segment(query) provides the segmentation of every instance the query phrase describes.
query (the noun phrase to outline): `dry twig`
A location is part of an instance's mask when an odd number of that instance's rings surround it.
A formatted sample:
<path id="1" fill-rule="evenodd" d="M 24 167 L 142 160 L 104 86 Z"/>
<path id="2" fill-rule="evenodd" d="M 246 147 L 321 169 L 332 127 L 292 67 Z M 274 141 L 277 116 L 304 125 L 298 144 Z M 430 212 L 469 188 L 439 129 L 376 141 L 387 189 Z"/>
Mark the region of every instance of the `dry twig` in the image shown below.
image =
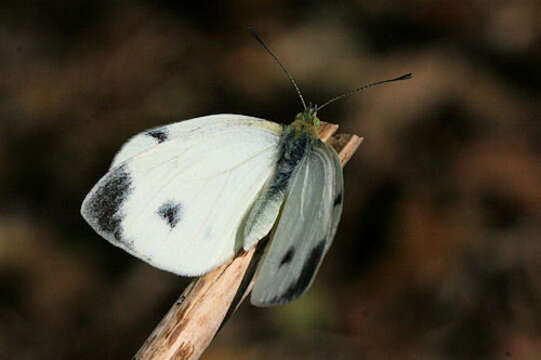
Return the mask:
<path id="1" fill-rule="evenodd" d="M 156 327 L 136 354 L 134 358 L 140 360 L 191 359 L 198 359 L 210 343 L 220 328 L 251 291 L 253 284 L 253 277 L 263 246 L 256 246 L 209 273 L 195 280 L 185 289 L 183 293 Z M 334 147 L 338 153 L 343 167 L 347 163 L 362 141 L 358 136 L 347 134 L 332 135 L 339 129 L 337 125 L 322 122 L 319 131 L 320 138 Z"/>

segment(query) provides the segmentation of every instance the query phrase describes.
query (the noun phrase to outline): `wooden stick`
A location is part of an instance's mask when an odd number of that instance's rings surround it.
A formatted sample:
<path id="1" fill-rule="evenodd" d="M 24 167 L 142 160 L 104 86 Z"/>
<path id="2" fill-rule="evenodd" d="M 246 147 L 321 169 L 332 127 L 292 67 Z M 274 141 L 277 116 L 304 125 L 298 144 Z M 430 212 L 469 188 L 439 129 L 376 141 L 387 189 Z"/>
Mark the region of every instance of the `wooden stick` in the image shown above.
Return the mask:
<path id="1" fill-rule="evenodd" d="M 209 273 L 193 281 L 188 286 L 153 331 L 133 358 L 140 360 L 191 359 L 198 359 L 203 353 L 221 327 L 247 296 L 251 290 L 254 282 L 253 275 L 264 246 L 255 246 L 251 250 L 244 252 L 230 261 Z M 347 134 L 332 135 L 338 130 L 338 125 L 321 122 L 319 133 L 320 138 L 334 147 L 339 155 L 343 167 L 355 152 L 362 141 L 358 136 Z"/>

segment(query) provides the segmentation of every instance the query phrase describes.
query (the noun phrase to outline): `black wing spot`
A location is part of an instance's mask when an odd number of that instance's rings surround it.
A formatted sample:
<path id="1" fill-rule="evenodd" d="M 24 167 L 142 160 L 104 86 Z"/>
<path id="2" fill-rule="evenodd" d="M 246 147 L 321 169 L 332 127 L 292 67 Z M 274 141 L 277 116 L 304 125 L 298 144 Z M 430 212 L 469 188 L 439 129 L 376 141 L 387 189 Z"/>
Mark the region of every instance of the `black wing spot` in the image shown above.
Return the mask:
<path id="1" fill-rule="evenodd" d="M 98 188 L 87 204 L 85 209 L 91 218 L 95 219 L 97 226 L 102 232 L 111 233 L 117 241 L 121 241 L 122 237 L 122 229 L 121 224 L 123 215 L 119 211 L 123 203 L 127 198 L 132 190 L 131 186 L 132 180 L 124 165 L 120 166 L 106 175 L 103 183 Z"/>
<path id="2" fill-rule="evenodd" d="M 159 207 L 157 211 L 158 215 L 167 222 L 171 229 L 172 229 L 177 225 L 180 220 L 182 209 L 182 205 L 173 201 L 168 201 Z"/>
<path id="3" fill-rule="evenodd" d="M 157 143 L 161 143 L 167 140 L 168 138 L 168 131 L 164 128 L 157 128 L 159 129 L 150 130 L 145 134 L 154 138 L 159 142 Z"/>
<path id="4" fill-rule="evenodd" d="M 290 263 L 293 258 L 295 254 L 295 248 L 292 246 L 291 246 L 286 253 L 282 258 L 279 265 L 279 268 L 286 264 Z"/>
<path id="5" fill-rule="evenodd" d="M 334 200 L 333 205 L 333 207 L 335 207 L 341 204 L 342 202 L 342 192 L 340 192 L 336 197 Z"/>
<path id="6" fill-rule="evenodd" d="M 286 290 L 283 294 L 271 300 L 271 303 L 282 303 L 291 301 L 300 296 L 307 288 L 310 284 L 315 274 L 315 272 L 321 260 L 326 242 L 324 238 L 312 249 L 302 268 L 301 273 L 297 279 Z"/>

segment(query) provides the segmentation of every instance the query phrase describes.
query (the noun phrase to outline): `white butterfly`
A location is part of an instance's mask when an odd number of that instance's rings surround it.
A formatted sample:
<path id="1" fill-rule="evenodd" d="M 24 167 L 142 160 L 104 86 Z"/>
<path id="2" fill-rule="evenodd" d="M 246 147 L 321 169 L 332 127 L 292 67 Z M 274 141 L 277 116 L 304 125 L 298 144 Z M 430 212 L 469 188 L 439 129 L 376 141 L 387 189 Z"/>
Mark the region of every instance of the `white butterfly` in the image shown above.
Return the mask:
<path id="1" fill-rule="evenodd" d="M 299 297 L 309 288 L 322 261 L 334 238 L 342 211 L 343 189 L 342 170 L 338 156 L 332 147 L 321 142 L 317 135 L 319 123 L 316 112 L 336 98 L 319 107 L 309 106 L 288 126 L 248 116 L 228 114 L 206 116 L 148 130 L 130 139 L 116 155 L 107 173 L 101 178 L 84 199 L 81 214 L 97 233 L 113 244 L 156 267 L 184 276 L 199 276 L 214 269 L 241 251 L 250 249 L 275 227 L 257 272 L 257 278 L 251 297 L 252 305 L 266 306 L 286 303 Z"/>
<path id="2" fill-rule="evenodd" d="M 325 253 L 331 244 L 342 210 L 342 171 L 337 153 L 318 139 L 315 126 L 306 120 L 303 112 L 290 126 L 284 127 L 275 123 L 247 116 L 226 114 L 201 117 L 146 131 L 130 139 L 115 157 L 109 171 L 86 196 L 80 212 L 96 232 L 112 243 L 156 267 L 184 276 L 197 276 L 214 269 L 243 249 L 247 250 L 269 233 L 283 207 L 273 238 L 261 266 L 252 296 L 252 304 L 269 305 L 287 302 L 299 296 L 308 288 Z"/>

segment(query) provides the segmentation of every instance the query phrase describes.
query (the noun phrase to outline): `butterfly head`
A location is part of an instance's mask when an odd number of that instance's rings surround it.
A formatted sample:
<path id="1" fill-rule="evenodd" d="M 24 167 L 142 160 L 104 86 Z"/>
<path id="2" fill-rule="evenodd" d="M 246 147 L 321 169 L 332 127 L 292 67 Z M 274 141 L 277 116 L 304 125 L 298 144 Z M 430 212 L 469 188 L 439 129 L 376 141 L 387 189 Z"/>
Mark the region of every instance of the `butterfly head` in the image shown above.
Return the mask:
<path id="1" fill-rule="evenodd" d="M 320 120 L 317 116 L 317 112 L 318 108 L 317 106 L 310 103 L 305 109 L 303 112 L 297 114 L 295 120 L 303 121 L 309 124 L 314 127 L 315 131 L 319 128 L 320 124 Z"/>

